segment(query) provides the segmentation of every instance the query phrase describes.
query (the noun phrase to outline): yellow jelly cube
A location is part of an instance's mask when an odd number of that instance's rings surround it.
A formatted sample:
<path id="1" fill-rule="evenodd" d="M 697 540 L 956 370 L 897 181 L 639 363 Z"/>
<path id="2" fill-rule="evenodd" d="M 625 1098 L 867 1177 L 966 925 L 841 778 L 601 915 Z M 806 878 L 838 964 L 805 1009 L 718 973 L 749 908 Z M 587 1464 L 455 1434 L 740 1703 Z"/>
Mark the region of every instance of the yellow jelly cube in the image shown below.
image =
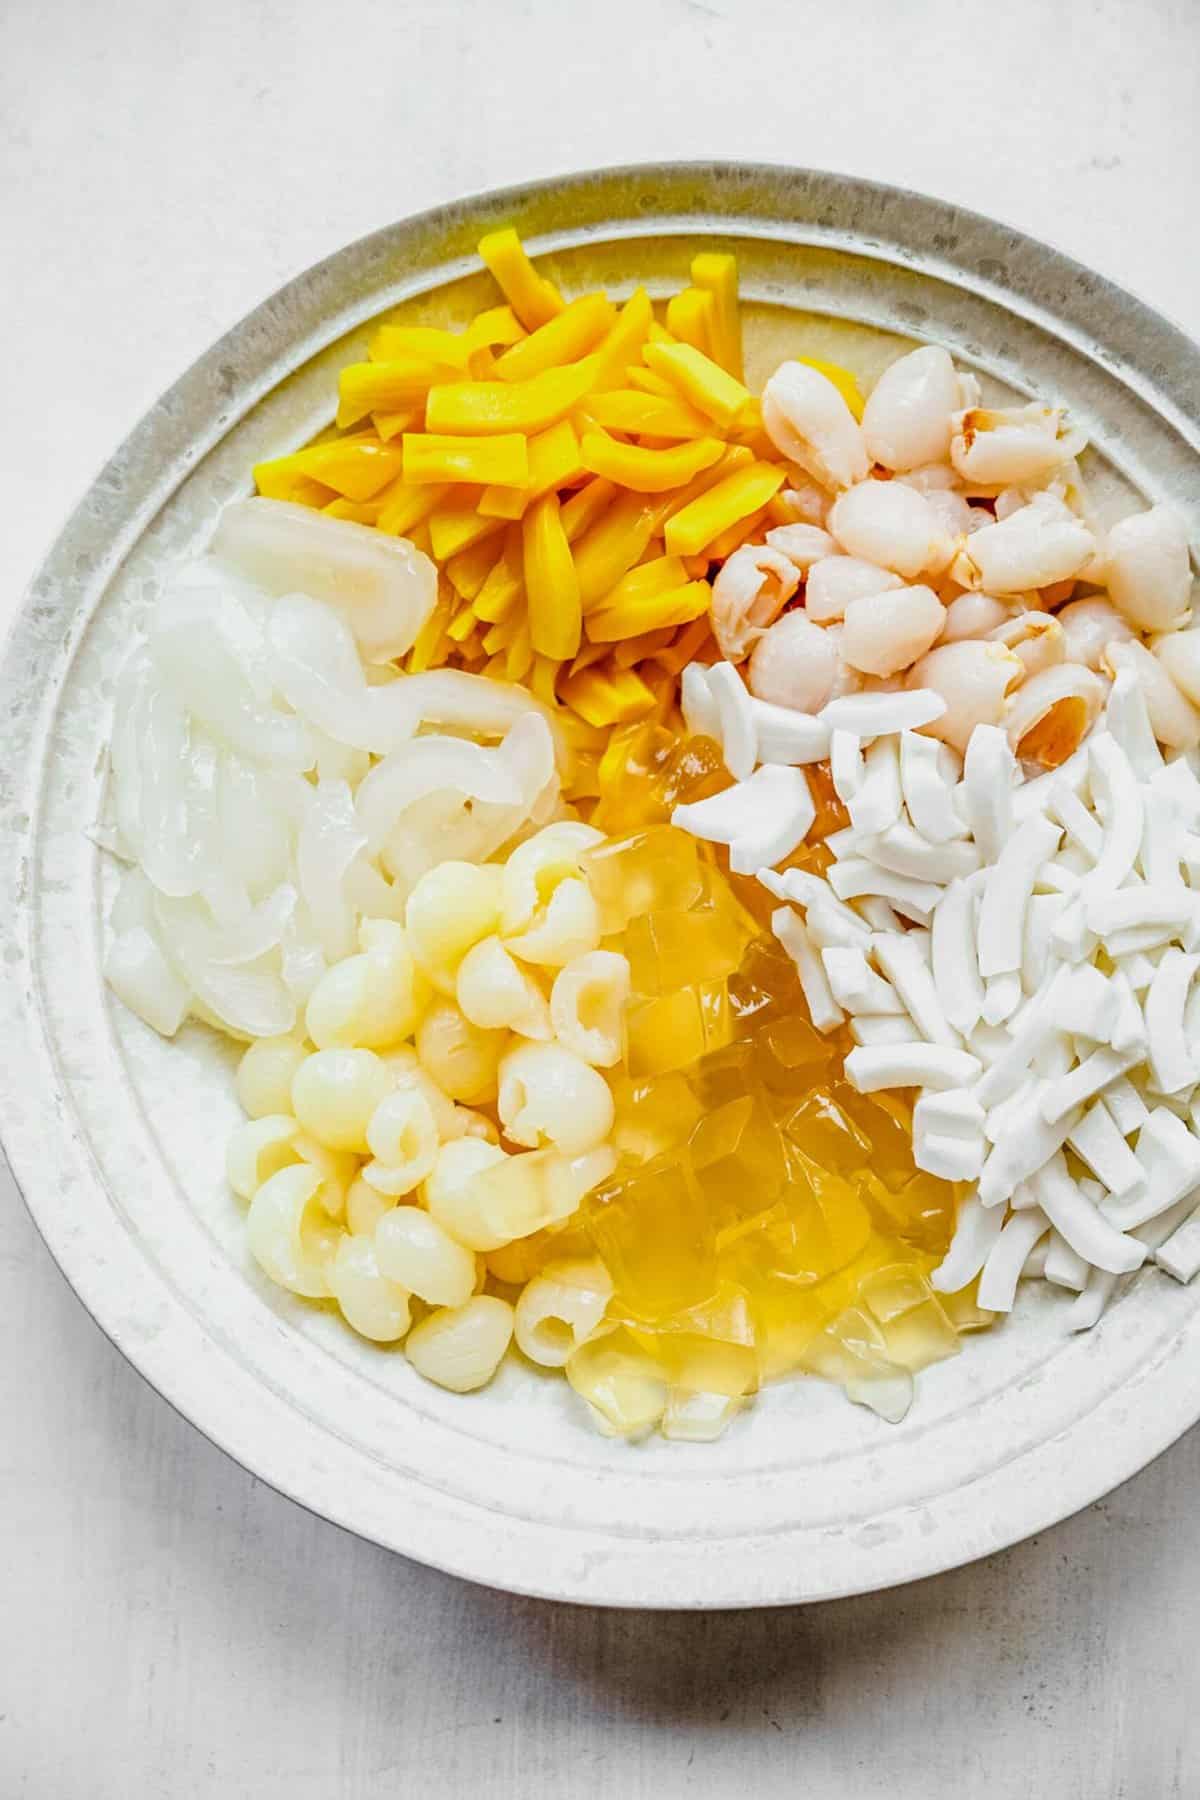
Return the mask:
<path id="1" fill-rule="evenodd" d="M 788 1138 L 806 1155 L 826 1169 L 845 1175 L 863 1168 L 869 1159 L 871 1144 L 863 1131 L 826 1088 L 814 1088 L 786 1115 L 783 1128 Z"/>
<path id="2" fill-rule="evenodd" d="M 686 833 L 671 826 L 653 826 L 624 837 L 609 840 L 587 853 L 583 860 L 584 872 L 600 911 L 602 932 L 606 937 L 624 930 L 632 918 L 654 911 L 683 910 L 699 902 L 703 889 L 696 841 Z"/>
<path id="3" fill-rule="evenodd" d="M 666 1373 L 651 1354 L 623 1327 L 618 1327 L 589 1339 L 569 1355 L 564 1369 L 570 1386 L 591 1406 L 601 1423 L 611 1434 L 636 1437 L 656 1428 L 667 1405 L 669 1385 Z"/>
<path id="4" fill-rule="evenodd" d="M 584 1221 L 621 1301 L 642 1319 L 653 1321 L 709 1299 L 717 1284 L 715 1231 L 687 1157 L 683 1152 L 669 1152 L 638 1168 L 624 1171 L 596 1188 L 584 1202 Z"/>
<path id="5" fill-rule="evenodd" d="M 755 1392 L 759 1383 L 759 1330 L 747 1293 L 726 1282 L 710 1298 L 658 1322 L 653 1328 L 631 1316 L 625 1322 L 633 1339 L 651 1353 L 658 1364 L 666 1370 L 674 1386 L 692 1391 L 703 1391 L 733 1396 Z"/>
<path id="6" fill-rule="evenodd" d="M 897 1263 L 881 1269 L 865 1278 L 859 1289 L 860 1302 L 882 1330 L 889 1360 L 913 1372 L 958 1353 L 960 1347 L 958 1334 L 922 1271 L 911 1263 Z"/>
<path id="7" fill-rule="evenodd" d="M 767 1209 L 776 1199 L 788 1178 L 788 1166 L 782 1137 L 760 1095 L 750 1093 L 725 1103 L 701 1119 L 689 1138 L 689 1151 L 698 1186 L 712 1209 L 718 1232 Z"/>
<path id="8" fill-rule="evenodd" d="M 735 918 L 724 910 L 713 906 L 683 911 L 662 909 L 630 919 L 625 935 L 625 952 L 629 959 L 634 992 L 647 996 L 669 993 L 686 986 L 719 981 L 730 974 L 740 962 L 743 941 Z"/>
<path id="9" fill-rule="evenodd" d="M 666 1150 L 683 1144 L 701 1117 L 701 1107 L 691 1086 L 682 1073 L 667 1073 L 647 1080 L 635 1081 L 621 1073 L 612 1082 L 616 1116 L 610 1139 L 620 1155 L 643 1162 L 650 1160 Z"/>

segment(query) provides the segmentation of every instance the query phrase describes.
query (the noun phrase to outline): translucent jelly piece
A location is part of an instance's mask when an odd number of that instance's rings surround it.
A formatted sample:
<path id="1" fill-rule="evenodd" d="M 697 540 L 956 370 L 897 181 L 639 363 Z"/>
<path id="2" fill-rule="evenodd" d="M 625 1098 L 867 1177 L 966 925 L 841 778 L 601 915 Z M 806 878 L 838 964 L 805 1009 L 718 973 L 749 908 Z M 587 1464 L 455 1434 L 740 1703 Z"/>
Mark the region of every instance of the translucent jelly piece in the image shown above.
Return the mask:
<path id="1" fill-rule="evenodd" d="M 634 992 L 649 996 L 671 993 L 683 987 L 720 981 L 732 973 L 742 959 L 743 935 L 731 909 L 711 905 L 687 911 L 665 910 L 646 914 L 630 920 L 625 935 L 625 952 L 629 959 Z"/>
<path id="2" fill-rule="evenodd" d="M 756 1077 L 781 1104 L 785 1113 L 793 1109 L 786 1102 L 795 1103 L 818 1081 L 824 1084 L 829 1080 L 835 1054 L 834 1045 L 813 1027 L 807 1018 L 797 1013 L 767 1021 L 752 1036 Z"/>
<path id="3" fill-rule="evenodd" d="M 704 736 L 692 736 L 677 741 L 671 754 L 665 761 L 657 777 L 662 801 L 668 816 L 675 806 L 695 802 L 730 786 L 732 779 L 725 767 L 722 751 L 716 742 Z"/>
<path id="4" fill-rule="evenodd" d="M 839 1081 L 831 1089 L 832 1098 L 838 1106 L 858 1127 L 870 1143 L 870 1170 L 891 1186 L 901 1188 L 916 1172 L 912 1152 L 911 1108 L 900 1095 L 887 1091 L 867 1095 L 859 1094 L 845 1082 Z"/>
<path id="5" fill-rule="evenodd" d="M 569 1159 L 551 1147 L 512 1155 L 479 1171 L 467 1182 L 466 1195 L 489 1237 L 507 1241 L 530 1236 L 572 1216 L 593 1184 L 609 1177 L 616 1162 L 615 1154 L 605 1145 Z"/>
<path id="6" fill-rule="evenodd" d="M 862 1169 L 870 1161 L 871 1141 L 851 1116 L 836 1100 L 830 1088 L 813 1088 L 784 1118 L 784 1132 L 802 1153 L 827 1169 L 844 1174 Z"/>
<path id="7" fill-rule="evenodd" d="M 634 997 L 626 1014 L 628 1071 L 632 1077 L 639 1078 L 688 1067 L 707 1051 L 729 1041 L 729 1007 L 724 981 L 682 988 L 673 993 L 649 998 Z"/>
<path id="8" fill-rule="evenodd" d="M 795 1279 L 822 1281 L 851 1266 L 862 1254 L 871 1235 L 871 1218 L 853 1184 L 794 1149 L 789 1155 L 789 1180 L 782 1194 L 778 1216 L 772 1214 L 766 1233 L 777 1266 Z"/>
<path id="9" fill-rule="evenodd" d="M 592 821 L 609 835 L 623 834 L 647 825 L 668 822 L 670 809 L 664 799 L 664 786 L 678 740 L 670 729 L 649 721 L 612 735 L 598 770 L 600 796 Z"/>
<path id="10" fill-rule="evenodd" d="M 760 1375 L 763 1381 L 777 1379 L 800 1368 L 810 1344 L 835 1313 L 818 1288 L 799 1284 L 768 1264 L 752 1267 L 747 1264 L 739 1274 L 756 1322 L 758 1334 Z"/>
<path id="11" fill-rule="evenodd" d="M 615 1104 L 615 1120 L 610 1140 L 621 1155 L 644 1163 L 669 1148 L 683 1144 L 701 1116 L 702 1108 L 683 1073 L 671 1072 L 637 1082 L 622 1074 L 611 1082 Z"/>
<path id="12" fill-rule="evenodd" d="M 890 1359 L 884 1335 L 873 1319 L 859 1306 L 844 1310 L 814 1337 L 804 1357 L 804 1364 L 813 1374 L 842 1385 L 850 1399 L 869 1406 L 894 1423 L 903 1417 L 912 1401 L 911 1373 Z"/>
<path id="13" fill-rule="evenodd" d="M 662 1418 L 668 1399 L 668 1382 L 663 1369 L 626 1328 L 619 1326 L 585 1342 L 569 1356 L 564 1368 L 569 1384 L 591 1407 L 601 1428 L 616 1435 L 636 1438 L 654 1429 Z"/>
<path id="14" fill-rule="evenodd" d="M 940 1294 L 938 1298 L 947 1317 L 959 1335 L 985 1329 L 991 1326 L 997 1317 L 996 1313 L 980 1308 L 977 1298 L 978 1284 L 977 1278 L 967 1287 L 953 1294 Z"/>
<path id="15" fill-rule="evenodd" d="M 705 1391 L 734 1396 L 756 1391 L 759 1383 L 759 1333 L 747 1293 L 727 1283 L 706 1302 L 660 1321 L 652 1327 L 637 1319 L 624 1320 L 633 1338 L 667 1371 L 673 1385 L 695 1391 Z"/>
<path id="16" fill-rule="evenodd" d="M 756 1068 L 753 1047 L 743 1040 L 707 1052 L 688 1073 L 688 1080 L 702 1111 L 708 1112 L 750 1093 L 762 1090 Z"/>
<path id="17" fill-rule="evenodd" d="M 729 978 L 729 998 L 735 1036 L 752 1036 L 766 1023 L 804 1014 L 804 1002 L 794 963 L 772 934 L 756 935 L 746 947 L 738 968 Z M 768 896 L 773 907 L 779 903 Z"/>
<path id="18" fill-rule="evenodd" d="M 619 1301 L 641 1318 L 652 1322 L 708 1300 L 717 1287 L 715 1232 L 709 1212 L 684 1152 L 669 1152 L 651 1162 L 603 1183 L 585 1201 L 584 1219 L 594 1246 L 611 1275 Z"/>
<path id="19" fill-rule="evenodd" d="M 913 1372 L 959 1352 L 959 1336 L 921 1270 L 911 1263 L 897 1263 L 869 1275 L 860 1285 L 860 1301 L 882 1330 L 889 1360 Z"/>
<path id="20" fill-rule="evenodd" d="M 600 910 L 602 935 L 610 936 L 624 931 L 630 921 L 649 913 L 687 910 L 701 901 L 704 889 L 696 841 L 684 832 L 669 825 L 656 825 L 595 847 L 583 859 L 584 872 Z"/>
<path id="21" fill-rule="evenodd" d="M 749 1216 L 761 1213 L 775 1201 L 789 1175 L 782 1134 L 759 1095 L 746 1093 L 708 1112 L 694 1129 L 688 1144 L 696 1180 L 712 1211 L 718 1231 Z"/>
<path id="22" fill-rule="evenodd" d="M 681 1388 L 673 1388 L 670 1392 L 661 1427 L 664 1437 L 675 1441 L 694 1442 L 711 1442 L 719 1438 L 746 1403 L 743 1398 L 719 1393 L 692 1392 Z"/>
<path id="23" fill-rule="evenodd" d="M 592 1250 L 591 1240 L 580 1226 L 572 1220 L 550 1226 L 487 1253 L 485 1259 L 488 1271 L 495 1279 L 509 1285 L 523 1286 L 543 1269 L 548 1262 L 565 1258 L 588 1257 Z"/>
<path id="24" fill-rule="evenodd" d="M 943 1255 L 952 1237 L 956 1216 L 956 1186 L 920 1170 L 899 1185 L 891 1186 L 869 1170 L 864 1178 L 864 1189 L 887 1228 L 904 1244 L 934 1256 Z"/>

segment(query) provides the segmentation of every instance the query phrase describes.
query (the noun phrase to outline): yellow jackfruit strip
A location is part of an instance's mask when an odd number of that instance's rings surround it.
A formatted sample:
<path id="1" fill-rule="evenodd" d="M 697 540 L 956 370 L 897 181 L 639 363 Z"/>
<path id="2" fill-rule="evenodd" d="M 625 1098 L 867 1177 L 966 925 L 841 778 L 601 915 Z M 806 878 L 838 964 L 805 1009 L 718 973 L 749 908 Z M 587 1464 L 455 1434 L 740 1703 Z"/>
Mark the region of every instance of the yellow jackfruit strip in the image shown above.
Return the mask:
<path id="1" fill-rule="evenodd" d="M 399 447 L 381 444 L 373 432 L 340 439 L 331 439 L 286 456 L 256 465 L 254 475 L 259 491 L 266 493 L 271 486 L 291 476 L 307 477 L 322 484 L 344 498 L 355 501 L 370 500 L 401 473 L 402 456 Z"/>
<path id="2" fill-rule="evenodd" d="M 721 440 L 711 437 L 701 438 L 669 448 L 650 448 L 622 443 L 597 428 L 584 433 L 580 449 L 581 461 L 586 469 L 630 490 L 651 493 L 662 493 L 684 485 L 700 472 L 718 462 L 724 454 L 725 446 Z"/>
<path id="3" fill-rule="evenodd" d="M 786 470 L 776 465 L 755 462 L 737 470 L 668 520 L 665 529 L 666 547 L 669 553 L 684 555 L 696 554 L 712 545 L 713 541 L 739 521 L 760 510 L 783 484 Z"/>
<path id="4" fill-rule="evenodd" d="M 664 398 L 629 388 L 592 393 L 584 403 L 587 416 L 605 429 L 634 435 L 672 439 L 689 439 L 711 434 L 713 422 L 674 395 Z"/>
<path id="5" fill-rule="evenodd" d="M 509 681 L 520 682 L 524 680 L 532 666 L 534 654 L 528 621 L 524 621 L 517 635 L 504 654 L 506 676 Z"/>
<path id="6" fill-rule="evenodd" d="M 338 497 L 329 487 L 292 467 L 290 458 L 283 458 L 257 465 L 254 471 L 257 492 L 264 497 L 306 506 L 315 509 L 323 509 Z"/>
<path id="7" fill-rule="evenodd" d="M 631 387 L 642 392 L 678 403 L 680 399 L 680 391 L 662 376 L 649 369 L 635 365 L 629 365 L 625 371 L 626 377 Z"/>
<path id="8" fill-rule="evenodd" d="M 558 675 L 562 665 L 560 661 L 535 653 L 529 679 L 529 685 L 536 698 L 540 699 L 545 705 L 555 707 L 557 703 L 556 688 Z"/>
<path id="9" fill-rule="evenodd" d="M 603 726 L 631 722 L 654 710 L 656 699 L 653 690 L 633 671 L 616 671 L 596 666 L 559 681 L 559 696 L 590 725 Z"/>
<path id="10" fill-rule="evenodd" d="M 593 479 L 577 491 L 562 507 L 562 520 L 568 542 L 573 543 L 587 532 L 609 505 L 616 493 L 615 485 L 605 480 Z"/>
<path id="11" fill-rule="evenodd" d="M 495 538 L 486 538 L 458 553 L 446 563 L 444 573 L 457 593 L 464 599 L 474 602 L 480 594 L 489 575 L 497 560 Z"/>
<path id="12" fill-rule="evenodd" d="M 616 317 L 614 306 L 603 293 L 592 293 L 573 301 L 554 317 L 496 359 L 495 372 L 503 380 L 524 381 L 549 369 L 576 362 L 612 330 Z"/>
<path id="13" fill-rule="evenodd" d="M 431 388 L 426 401 L 426 428 L 431 431 L 467 435 L 485 435 L 512 432 L 531 434 L 543 431 L 567 415 L 584 397 L 595 380 L 596 367 L 592 358 L 547 371 L 522 382 L 482 381 L 451 383 Z"/>
<path id="14" fill-rule="evenodd" d="M 665 593 L 628 601 L 617 607 L 598 610 L 587 617 L 587 632 L 590 641 L 614 643 L 661 629 L 681 626 L 707 614 L 711 603 L 711 589 L 707 581 L 697 580 Z"/>
<path id="15" fill-rule="evenodd" d="M 692 285 L 710 294 L 713 302 L 710 327 L 710 354 L 735 380 L 744 381 L 741 319 L 738 298 L 738 279 L 736 257 L 726 253 L 703 252 L 693 258 L 691 268 Z"/>
<path id="16" fill-rule="evenodd" d="M 670 646 L 654 654 L 654 661 L 672 677 L 677 677 L 685 666 L 696 658 L 705 644 L 711 640 L 711 620 L 707 615 L 696 620 L 681 631 Z"/>
<path id="17" fill-rule="evenodd" d="M 377 527 L 388 535 L 409 536 L 414 528 L 428 518 L 453 493 L 450 486 L 416 486 L 406 483 L 401 476 L 379 497 L 383 503 Z"/>
<path id="18" fill-rule="evenodd" d="M 424 408 L 422 404 L 391 412 L 376 412 L 371 415 L 371 422 L 382 441 L 388 442 L 419 425 L 423 421 Z"/>
<path id="19" fill-rule="evenodd" d="M 676 635 L 674 626 L 650 631 L 618 643 L 611 653 L 613 666 L 619 669 L 631 668 L 647 659 L 671 643 Z"/>
<path id="20" fill-rule="evenodd" d="M 643 355 L 647 366 L 672 384 L 691 404 L 724 428 L 734 426 L 752 398 L 746 387 L 710 358 L 690 344 L 667 344 L 650 342 L 644 347 Z"/>
<path id="21" fill-rule="evenodd" d="M 484 235 L 478 245 L 478 254 L 492 274 L 516 316 L 527 330 L 532 332 L 563 311 L 563 300 L 556 287 L 547 279 L 539 275 L 530 261 L 515 230 L 508 228 Z"/>
<path id="22" fill-rule="evenodd" d="M 529 457 L 526 437 L 518 433 L 483 437 L 448 436 L 429 433 L 406 433 L 403 438 L 403 473 L 406 481 L 416 484 L 472 483 L 482 485 L 522 486 L 529 480 Z"/>
<path id="23" fill-rule="evenodd" d="M 510 528 L 505 535 L 502 549 L 475 598 L 475 612 L 484 623 L 496 623 L 508 618 L 523 596 L 523 547 L 519 529 Z"/>
<path id="24" fill-rule="evenodd" d="M 714 356 L 713 334 L 715 309 L 712 296 L 695 287 L 691 287 L 672 297 L 668 303 L 666 319 L 668 329 L 678 341 L 689 344 L 707 356 Z"/>
<path id="25" fill-rule="evenodd" d="M 843 366 L 818 359 L 800 356 L 795 359 L 825 376 L 841 393 L 856 420 L 861 421 L 865 405 L 865 401 L 854 375 Z"/>
<path id="26" fill-rule="evenodd" d="M 376 525 L 380 509 L 377 501 L 358 502 L 339 497 L 322 507 L 323 512 L 328 516 L 370 526 Z"/>
<path id="27" fill-rule="evenodd" d="M 575 545 L 574 556 L 581 600 L 585 612 L 594 605 L 642 558 L 656 528 L 658 509 L 645 495 L 619 491 L 617 497 Z"/>
<path id="28" fill-rule="evenodd" d="M 521 341 L 526 335 L 525 329 L 510 306 L 502 305 L 481 312 L 469 324 L 464 335 L 470 357 L 481 351 L 508 347 Z"/>
<path id="29" fill-rule="evenodd" d="M 662 556 L 639 564 L 628 572 L 599 602 L 601 608 L 609 610 L 667 592 L 685 584 L 689 578 L 689 572 L 682 558 L 675 556 Z"/>
<path id="30" fill-rule="evenodd" d="M 377 327 L 370 341 L 368 355 L 373 362 L 387 362 L 399 357 L 415 356 L 466 372 L 471 346 L 467 332 L 459 333 L 440 328 L 385 323 Z"/>
<path id="31" fill-rule="evenodd" d="M 653 319 L 651 302 L 645 288 L 639 287 L 622 308 L 611 330 L 596 350 L 598 369 L 596 388 L 604 389 L 623 382 L 626 366 L 639 358 Z"/>
<path id="32" fill-rule="evenodd" d="M 528 478 L 523 486 L 488 485 L 479 499 L 479 511 L 486 516 L 518 520 L 532 500 L 578 479 L 584 472 L 580 457 L 579 439 L 571 420 L 564 419 L 528 440 Z"/>
<path id="33" fill-rule="evenodd" d="M 531 646 L 537 653 L 559 661 L 571 658 L 578 651 L 581 635 L 581 603 L 579 578 L 561 520 L 561 510 L 557 496 L 549 493 L 527 509 L 522 525 L 524 560 L 524 579 Z"/>
<path id="34" fill-rule="evenodd" d="M 435 654 L 441 643 L 454 612 L 454 604 L 450 596 L 442 591 L 431 613 L 418 633 L 407 659 L 407 666 L 410 672 L 422 672 L 435 665 Z"/>
<path id="35" fill-rule="evenodd" d="M 493 536 L 503 529 L 503 521 L 480 518 L 476 510 L 478 491 L 467 497 L 464 489 L 460 491 L 464 496 L 461 501 L 455 499 L 431 513 L 428 521 L 433 555 L 443 566 L 454 555 L 485 538 Z"/>
<path id="36" fill-rule="evenodd" d="M 347 365 L 339 374 L 339 400 L 336 421 L 339 428 L 349 427 L 375 412 L 389 413 L 405 409 L 423 401 L 433 386 L 452 380 L 461 373 L 455 366 L 410 353 L 386 362 L 365 362 Z"/>

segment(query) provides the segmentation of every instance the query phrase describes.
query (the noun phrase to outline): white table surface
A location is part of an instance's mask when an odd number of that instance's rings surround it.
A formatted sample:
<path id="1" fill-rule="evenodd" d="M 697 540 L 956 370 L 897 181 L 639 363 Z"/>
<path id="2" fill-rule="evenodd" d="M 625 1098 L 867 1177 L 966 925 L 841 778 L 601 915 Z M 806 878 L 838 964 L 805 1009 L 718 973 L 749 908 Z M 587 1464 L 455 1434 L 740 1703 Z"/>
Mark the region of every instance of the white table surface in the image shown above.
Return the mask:
<path id="1" fill-rule="evenodd" d="M 6 1176 L 0 1176 L 0 1787 L 2 1800 L 366 1800 L 414 1791 L 532 1797 L 806 1796 L 806 1800 L 1042 1800 L 1191 1800 L 1200 1790 L 1194 1638 L 1200 1587 L 1200 1432 L 1089 1512 L 1004 1556 L 907 1589 L 807 1610 L 670 1617 L 561 1608 L 471 1587 L 354 1540 L 261 1487 L 172 1413 L 110 1348 L 51 1265 Z M 360 0 L 348 7 L 302 0 L 10 0 L 0 19 L 0 176 L 4 189 L 0 310 L 0 429 L 4 433 L 0 603 L 5 618 L 62 516 L 114 444 L 192 357 L 271 290 L 338 245 L 406 213 L 478 188 L 588 165 L 653 158 L 727 156 L 827 166 L 921 188 L 1007 219 L 1116 277 L 1199 334 L 1194 197 L 1200 165 L 1200 11 L 1193 0 L 877 0 L 576 0 Z"/>

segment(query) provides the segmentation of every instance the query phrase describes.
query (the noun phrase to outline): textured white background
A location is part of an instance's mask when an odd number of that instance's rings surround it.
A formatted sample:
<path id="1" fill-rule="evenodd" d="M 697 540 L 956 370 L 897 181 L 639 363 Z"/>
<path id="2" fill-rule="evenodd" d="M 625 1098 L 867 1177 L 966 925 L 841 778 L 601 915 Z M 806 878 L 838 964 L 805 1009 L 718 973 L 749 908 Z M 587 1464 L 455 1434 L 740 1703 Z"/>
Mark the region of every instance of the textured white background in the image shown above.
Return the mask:
<path id="1" fill-rule="evenodd" d="M 63 1285 L 3 1174 L 0 1181 L 0 1800 L 368 1800 L 414 1791 L 615 1800 L 804 1794 L 806 1800 L 1192 1800 L 1200 1791 L 1194 1636 L 1200 1589 L 1200 1433 L 1087 1514 L 991 1562 L 879 1597 L 782 1612 L 663 1617 L 554 1607 L 465 1586 L 351 1539 L 263 1489 L 181 1422 L 115 1354 Z M 719 155 L 812 164 L 908 184 L 1010 220 L 1120 280 L 1200 334 L 1193 195 L 1200 170 L 1200 9 L 1195 0 L 590 0 L 200 0 L 11 0 L 0 12 L 0 125 L 4 276 L 0 284 L 0 615 L 6 618 L 60 518 L 120 436 L 197 353 L 280 283 L 346 241 L 413 210 L 481 187 L 606 162 Z"/>

